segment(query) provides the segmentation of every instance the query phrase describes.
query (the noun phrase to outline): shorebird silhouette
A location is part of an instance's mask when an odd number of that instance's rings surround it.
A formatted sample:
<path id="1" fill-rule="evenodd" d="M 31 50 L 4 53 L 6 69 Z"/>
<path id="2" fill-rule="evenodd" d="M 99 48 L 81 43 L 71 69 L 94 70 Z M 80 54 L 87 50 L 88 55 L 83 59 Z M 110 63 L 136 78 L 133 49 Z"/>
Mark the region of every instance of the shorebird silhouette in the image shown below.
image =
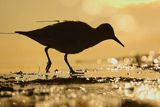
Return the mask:
<path id="1" fill-rule="evenodd" d="M 31 31 L 16 31 L 15 33 L 21 34 L 26 36 L 36 41 L 45 46 L 46 46 L 45 51 L 48 61 L 46 68 L 46 73 L 48 73 L 52 63 L 48 54 L 48 50 L 49 48 L 53 48 L 63 53 L 65 53 L 64 58 L 64 59 L 70 70 L 70 75 L 76 74 L 78 72 L 75 72 L 69 63 L 67 58 L 68 54 L 75 54 L 80 52 L 97 44 L 103 41 L 108 39 L 112 39 L 114 40 L 124 47 L 124 46 L 117 38 L 114 33 L 114 31 L 111 25 L 107 23 L 102 24 L 100 25 L 96 28 L 94 28 L 87 24 L 83 22 L 79 21 L 63 21 L 65 22 L 60 22 L 55 24 L 44 27 L 45 28 L 38 29 Z"/>

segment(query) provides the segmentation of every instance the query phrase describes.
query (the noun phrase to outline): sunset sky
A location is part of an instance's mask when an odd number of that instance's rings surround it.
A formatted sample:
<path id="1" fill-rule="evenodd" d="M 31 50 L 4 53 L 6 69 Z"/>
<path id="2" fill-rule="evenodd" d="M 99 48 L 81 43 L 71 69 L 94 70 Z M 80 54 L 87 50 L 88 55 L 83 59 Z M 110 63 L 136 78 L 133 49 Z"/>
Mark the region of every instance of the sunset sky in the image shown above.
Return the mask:
<path id="1" fill-rule="evenodd" d="M 26 31 L 35 29 L 40 28 L 53 23 L 51 22 L 45 22 L 41 23 L 36 21 L 47 20 L 78 20 L 83 21 L 89 24 L 93 27 L 96 27 L 103 23 L 110 23 L 113 27 L 116 35 L 123 43 L 126 47 L 124 48 L 117 43 L 111 40 L 105 41 L 99 44 L 92 48 L 86 50 L 81 53 L 74 55 L 69 56 L 70 61 L 75 60 L 92 59 L 123 56 L 129 55 L 133 52 L 142 53 L 146 53 L 150 51 L 150 50 L 159 51 L 160 47 L 160 0 L 40 0 L 0 0 L 0 32 L 7 32 L 11 33 L 18 30 Z M 30 71 L 37 70 L 39 66 L 45 67 L 47 60 L 46 56 L 44 52 L 44 47 L 38 43 L 24 36 L 16 34 L 0 34 L 0 50 L 1 48 L 0 57 L 0 72 L 5 72 L 17 70 L 26 70 Z M 52 49 L 49 50 L 50 56 L 55 61 L 53 64 L 57 63 L 57 60 L 63 61 L 63 54 Z"/>

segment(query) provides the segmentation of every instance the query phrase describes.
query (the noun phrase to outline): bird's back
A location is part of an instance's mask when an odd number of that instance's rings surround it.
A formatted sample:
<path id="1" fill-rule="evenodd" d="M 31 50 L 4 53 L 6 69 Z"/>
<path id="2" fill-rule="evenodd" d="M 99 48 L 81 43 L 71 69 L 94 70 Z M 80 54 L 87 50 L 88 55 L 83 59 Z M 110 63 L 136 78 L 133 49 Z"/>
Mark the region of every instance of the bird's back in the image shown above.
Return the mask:
<path id="1" fill-rule="evenodd" d="M 42 44 L 43 45 L 49 46 L 58 50 L 65 53 L 77 53 L 82 51 L 87 48 L 91 47 L 91 46 L 96 44 L 95 39 L 97 38 L 94 38 L 95 33 L 95 29 L 90 26 L 87 24 L 83 22 L 77 21 L 67 21 L 63 22 L 47 26 L 43 28 L 34 30 L 33 31 L 23 32 L 16 32 L 25 35 L 38 42 Z"/>
<path id="2" fill-rule="evenodd" d="M 83 22 L 77 21 L 67 21 L 63 22 L 47 26 L 43 28 L 27 32 L 30 34 L 28 35 L 32 35 L 33 33 L 33 36 L 39 35 L 40 36 L 46 36 L 48 38 L 63 39 L 68 40 L 72 39 L 70 40 L 74 39 L 72 40 L 77 39 L 84 39 L 88 37 L 92 33 L 94 29 L 90 26 L 87 24 Z"/>

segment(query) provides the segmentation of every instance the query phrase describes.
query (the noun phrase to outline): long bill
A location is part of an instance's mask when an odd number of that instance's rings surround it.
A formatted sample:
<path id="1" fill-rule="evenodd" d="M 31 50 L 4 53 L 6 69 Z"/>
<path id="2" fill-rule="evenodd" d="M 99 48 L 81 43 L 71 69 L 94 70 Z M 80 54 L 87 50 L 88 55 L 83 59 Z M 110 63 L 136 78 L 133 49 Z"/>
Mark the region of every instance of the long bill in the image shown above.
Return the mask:
<path id="1" fill-rule="evenodd" d="M 116 37 L 115 36 L 114 40 L 124 47 L 125 47 L 121 41 Z"/>

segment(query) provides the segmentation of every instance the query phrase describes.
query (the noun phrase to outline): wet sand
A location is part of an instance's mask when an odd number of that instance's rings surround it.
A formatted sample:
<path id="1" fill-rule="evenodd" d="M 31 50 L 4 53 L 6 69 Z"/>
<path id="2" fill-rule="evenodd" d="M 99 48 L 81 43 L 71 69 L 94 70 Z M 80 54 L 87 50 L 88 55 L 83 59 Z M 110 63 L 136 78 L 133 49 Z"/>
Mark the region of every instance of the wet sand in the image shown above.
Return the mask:
<path id="1" fill-rule="evenodd" d="M 160 78 L 159 59 L 159 55 L 155 55 L 151 61 L 143 60 L 144 55 L 140 55 L 142 56 L 129 57 L 105 59 L 101 59 L 94 62 L 94 68 L 92 63 L 84 62 L 78 62 L 83 66 L 84 63 L 87 67 L 87 69 L 80 69 L 76 72 L 84 72 L 86 75 L 81 75 L 73 78 L 69 77 L 67 73 L 57 70 L 46 75 L 45 73 L 28 73 L 20 71 L 7 74 L 0 74 L 0 107 L 160 107 Z M 146 57 L 150 57 L 147 54 Z"/>

